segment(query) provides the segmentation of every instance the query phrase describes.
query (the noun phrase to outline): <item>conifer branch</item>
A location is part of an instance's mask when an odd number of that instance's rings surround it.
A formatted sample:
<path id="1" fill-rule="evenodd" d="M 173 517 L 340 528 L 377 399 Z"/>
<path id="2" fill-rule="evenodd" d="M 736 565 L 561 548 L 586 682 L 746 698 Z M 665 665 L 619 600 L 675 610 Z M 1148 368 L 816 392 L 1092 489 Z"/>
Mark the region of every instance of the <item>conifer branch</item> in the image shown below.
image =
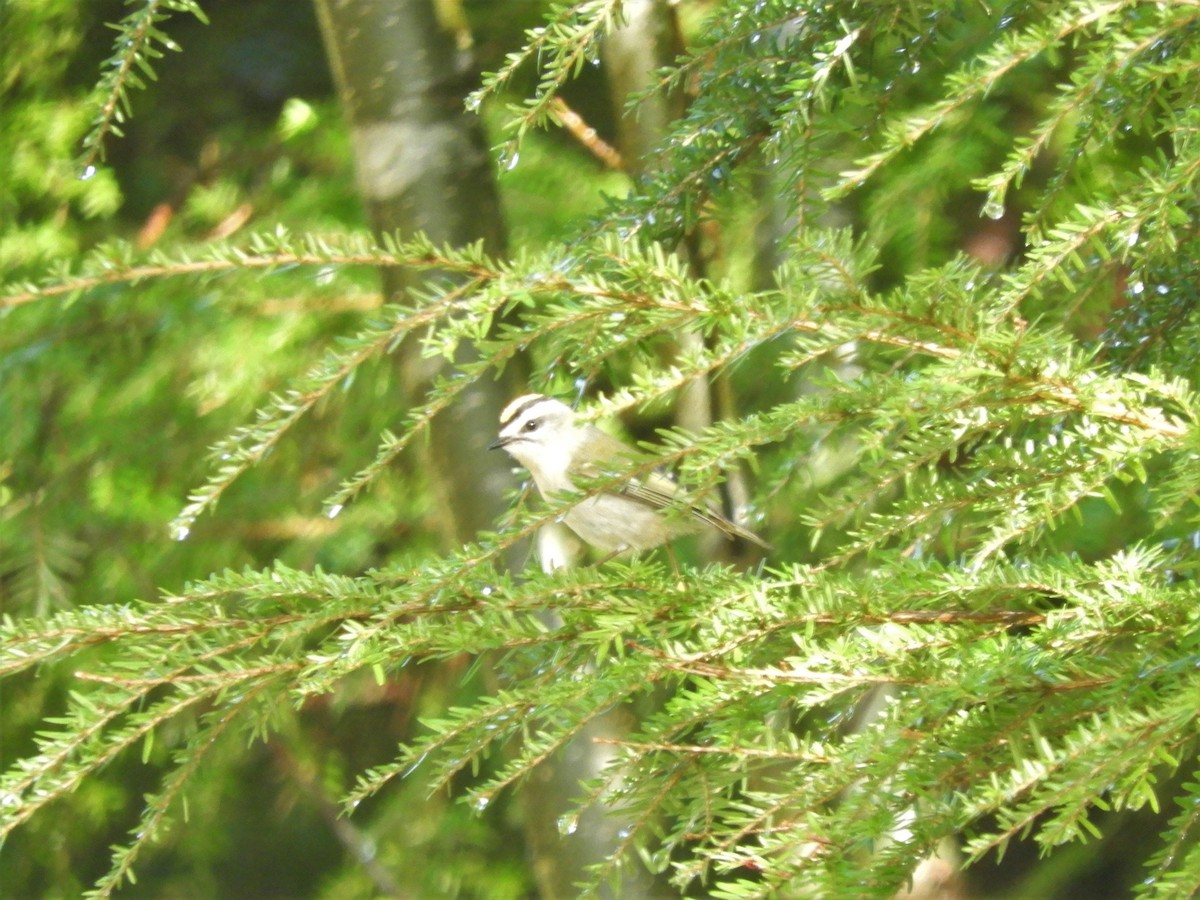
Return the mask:
<path id="1" fill-rule="evenodd" d="M 1180 780 L 1197 742 L 1198 516 L 1200 305 L 1196 290 L 1198 4 L 1115 0 L 1023 9 L 1003 23 L 983 9 L 868 2 L 853 8 L 732 0 L 656 80 L 690 92 L 691 105 L 659 148 L 654 173 L 557 243 L 506 262 L 416 239 L 276 234 L 145 255 L 115 243 L 0 292 L 12 344 L 37 357 L 0 353 L 8 396 L 52 417 L 72 384 L 51 368 L 78 364 L 78 348 L 43 350 L 46 322 L 94 331 L 101 297 L 119 295 L 154 308 L 159 285 L 247 286 L 288 267 L 402 266 L 431 278 L 404 302 L 365 312 L 324 347 L 273 373 L 285 386 L 259 401 L 257 417 L 212 449 L 213 470 L 175 522 L 178 538 L 323 403 L 352 411 L 371 402 L 340 389 L 405 340 L 444 373 L 406 411 L 354 420 L 377 445 L 368 463 L 351 462 L 331 437 L 305 483 L 339 483 L 325 507 L 395 518 L 406 536 L 422 531 L 423 479 L 415 472 L 383 514 L 366 491 L 440 416 L 520 355 L 533 361 L 532 389 L 563 396 L 584 381 L 583 419 L 621 419 L 640 448 L 627 465 L 539 502 L 520 498 L 491 532 L 442 555 L 389 541 L 343 517 L 335 525 L 371 551 L 321 554 L 352 575 L 280 564 L 214 575 L 151 602 L 97 595 L 97 604 L 0 622 L 0 677 L 42 670 L 71 677 L 62 705 L 0 779 L 0 836 L 36 826 L 49 807 L 139 748 L 159 773 L 96 895 L 126 884 L 201 777 L 229 778 L 218 747 L 267 738 L 280 725 L 272 711 L 337 695 L 363 675 L 402 684 L 412 664 L 467 657 L 491 671 L 398 740 L 392 759 L 352 773 L 346 813 L 370 796 L 383 805 L 404 778 L 438 789 L 470 782 L 469 801 L 482 813 L 615 709 L 629 713 L 629 732 L 603 739 L 612 763 L 578 791 L 582 803 L 618 810 L 626 826 L 591 878 L 615 878 L 634 857 L 691 893 L 892 897 L 941 841 L 956 840 L 977 860 L 1027 836 L 1047 851 L 1109 827 L 1097 812 L 1163 808 L 1143 895 L 1191 894 L 1200 883 L 1197 784 Z M 681 502 L 698 501 L 731 465 L 752 465 L 761 488 L 749 506 L 778 552 L 753 574 L 705 561 L 702 542 L 680 541 L 678 568 L 651 554 L 563 572 L 501 572 L 507 549 L 628 478 L 663 468 L 678 476 Z M 78 419 L 55 419 L 67 448 L 13 416 L 14 462 L 0 465 L 0 527 L 11 536 L 54 490 L 80 503 L 89 536 L 102 520 L 90 495 L 125 496 Z M 509 118 L 510 148 L 559 109 L 558 96 L 621 13 L 615 0 L 556 7 L 472 100 L 510 89 L 525 63 L 537 63 L 539 84 Z M 127 93 L 166 40 L 155 23 L 194 4 L 156 0 L 129 17 L 99 90 L 86 167 L 128 112 Z M 657 427 L 673 399 L 693 381 L 718 376 L 746 410 L 695 433 Z M 780 220 L 795 216 L 772 279 L 746 273 L 747 205 L 769 180 Z M 733 261 L 702 279 L 669 248 L 704 223 Z M 883 122 L 880 144 L 838 176 L 823 161 L 849 159 Z M 971 188 L 984 192 L 988 223 L 958 209 Z M 692 352 L 664 354 L 681 330 L 705 336 Z M 127 385 L 79 393 L 126 404 Z M 5 564 L 0 589 L 19 593 L 21 571 Z M 982 234 L 1001 246 L 991 257 L 971 248 Z"/>
<path id="2" fill-rule="evenodd" d="M 141 0 L 140 7 L 114 26 L 119 35 L 114 42 L 114 55 L 103 64 L 101 77 L 96 86 L 92 102 L 98 109 L 90 131 L 82 141 L 83 153 L 80 163 L 81 177 L 90 178 L 94 173 L 96 164 L 104 159 L 104 141 L 109 134 L 122 135 L 121 124 L 132 115 L 128 93 L 130 88 L 144 89 L 146 85 L 142 78 L 157 79 L 151 61 L 162 57 L 160 48 L 176 51 L 182 48 L 158 27 L 177 13 L 189 13 L 206 25 L 207 18 L 196 0 Z"/>

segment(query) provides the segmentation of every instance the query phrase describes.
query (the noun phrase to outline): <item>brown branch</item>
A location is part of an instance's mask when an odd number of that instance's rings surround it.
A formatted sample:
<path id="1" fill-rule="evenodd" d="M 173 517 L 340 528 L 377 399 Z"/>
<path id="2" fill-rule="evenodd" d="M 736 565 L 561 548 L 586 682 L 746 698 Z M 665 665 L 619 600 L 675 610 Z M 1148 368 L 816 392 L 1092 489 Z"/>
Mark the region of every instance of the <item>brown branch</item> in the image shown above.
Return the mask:
<path id="1" fill-rule="evenodd" d="M 804 762 L 825 764 L 834 762 L 833 758 L 823 755 L 804 752 L 795 752 L 782 749 L 767 749 L 752 747 L 743 747 L 679 744 L 656 742 L 640 742 L 614 738 L 593 737 L 593 742 L 637 751 L 642 753 L 663 752 L 691 755 L 725 755 L 752 758 L 750 757 L 778 760 L 786 759 Z"/>
<path id="2" fill-rule="evenodd" d="M 433 253 L 424 253 L 407 256 L 395 256 L 384 251 L 371 249 L 360 253 L 330 251 L 319 253 L 264 252 L 254 253 L 230 250 L 230 258 L 153 263 L 125 266 L 113 263 L 103 274 L 68 277 L 59 282 L 40 286 L 28 286 L 7 295 L 0 294 L 0 309 L 16 307 L 38 300 L 55 297 L 115 284 L 140 282 L 148 279 L 209 274 L 245 269 L 261 269 L 297 265 L 399 265 L 422 269 L 444 269 L 468 276 L 497 279 L 501 273 L 472 262 L 466 263 Z"/>
<path id="3" fill-rule="evenodd" d="M 560 124 L 581 144 L 608 168 L 618 171 L 625 171 L 625 163 L 619 152 L 599 136 L 595 129 L 588 125 L 586 121 L 560 98 L 556 96 L 550 102 L 550 110 Z"/>

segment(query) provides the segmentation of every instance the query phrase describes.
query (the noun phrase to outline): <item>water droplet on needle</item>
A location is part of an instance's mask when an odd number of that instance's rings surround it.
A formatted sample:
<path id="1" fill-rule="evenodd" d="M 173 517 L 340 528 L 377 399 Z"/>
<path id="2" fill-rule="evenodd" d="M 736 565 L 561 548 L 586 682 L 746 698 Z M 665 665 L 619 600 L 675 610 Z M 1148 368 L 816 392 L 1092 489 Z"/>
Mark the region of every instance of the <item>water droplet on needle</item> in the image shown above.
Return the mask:
<path id="1" fill-rule="evenodd" d="M 994 220 L 1000 220 L 1005 214 L 1005 207 L 1003 203 L 997 200 L 989 200 L 984 206 L 982 210 L 983 215 Z"/>

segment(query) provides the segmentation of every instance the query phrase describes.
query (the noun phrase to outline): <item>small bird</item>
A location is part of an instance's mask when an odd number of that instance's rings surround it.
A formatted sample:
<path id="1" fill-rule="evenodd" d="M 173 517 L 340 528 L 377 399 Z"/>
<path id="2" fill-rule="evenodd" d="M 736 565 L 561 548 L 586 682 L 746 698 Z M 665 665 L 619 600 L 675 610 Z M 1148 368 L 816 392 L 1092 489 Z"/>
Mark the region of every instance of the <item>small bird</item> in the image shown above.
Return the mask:
<path id="1" fill-rule="evenodd" d="M 634 450 L 591 424 L 576 424 L 574 411 L 561 401 L 539 394 L 527 394 L 514 399 L 501 414 L 499 436 L 487 449 L 502 448 L 529 471 L 543 499 L 575 489 L 575 477 L 598 478 L 618 471 L 622 461 L 632 462 Z M 675 483 L 662 474 L 651 473 L 631 479 L 612 489 L 584 499 L 565 513 L 563 520 L 584 542 L 608 554 L 649 549 L 700 528 L 702 523 L 715 527 L 731 540 L 736 537 L 770 550 L 771 546 L 751 532 L 731 522 L 709 505 L 687 507 L 690 519 L 669 517 L 665 512 L 680 491 Z"/>

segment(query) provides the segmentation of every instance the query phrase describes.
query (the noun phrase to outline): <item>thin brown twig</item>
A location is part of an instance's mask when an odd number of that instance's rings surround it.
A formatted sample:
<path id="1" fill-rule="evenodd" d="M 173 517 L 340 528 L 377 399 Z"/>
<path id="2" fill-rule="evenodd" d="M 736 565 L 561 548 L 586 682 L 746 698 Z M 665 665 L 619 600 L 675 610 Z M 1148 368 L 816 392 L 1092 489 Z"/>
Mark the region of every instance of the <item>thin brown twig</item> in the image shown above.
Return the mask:
<path id="1" fill-rule="evenodd" d="M 581 144 L 607 167 L 616 171 L 625 171 L 625 165 L 620 153 L 612 146 L 602 139 L 594 128 L 559 97 L 554 97 L 550 103 L 550 110 L 560 124 Z"/>

